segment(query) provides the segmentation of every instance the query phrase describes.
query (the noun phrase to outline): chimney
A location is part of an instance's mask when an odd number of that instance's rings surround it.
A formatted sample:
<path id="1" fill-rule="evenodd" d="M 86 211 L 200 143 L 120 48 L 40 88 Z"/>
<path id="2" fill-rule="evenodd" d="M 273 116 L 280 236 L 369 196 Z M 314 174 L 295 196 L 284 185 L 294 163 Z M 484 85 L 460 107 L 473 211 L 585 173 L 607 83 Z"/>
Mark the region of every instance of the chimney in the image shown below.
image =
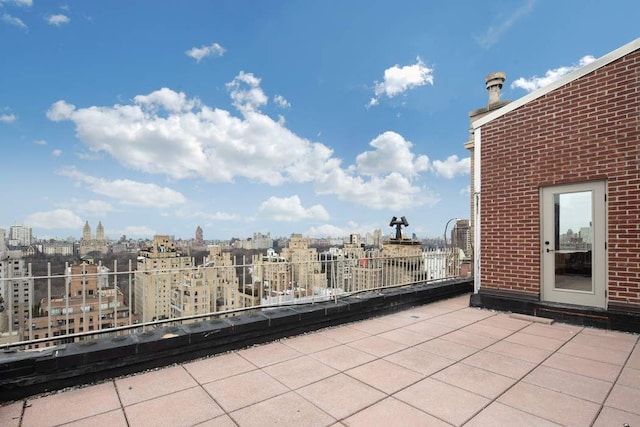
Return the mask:
<path id="1" fill-rule="evenodd" d="M 503 84 L 506 79 L 506 74 L 503 72 L 496 72 L 487 75 L 485 80 L 486 82 L 486 87 L 489 93 L 489 100 L 488 105 L 490 106 L 500 102 L 500 92 L 502 88 Z"/>

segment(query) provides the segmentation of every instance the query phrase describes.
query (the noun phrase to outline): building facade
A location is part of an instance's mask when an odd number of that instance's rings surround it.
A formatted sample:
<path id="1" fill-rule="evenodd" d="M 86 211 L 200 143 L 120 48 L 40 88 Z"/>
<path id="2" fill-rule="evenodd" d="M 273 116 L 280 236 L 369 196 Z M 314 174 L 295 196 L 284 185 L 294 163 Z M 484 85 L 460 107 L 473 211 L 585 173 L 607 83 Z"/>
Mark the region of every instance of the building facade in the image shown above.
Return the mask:
<path id="1" fill-rule="evenodd" d="M 79 247 L 79 253 L 82 258 L 92 253 L 105 254 L 108 252 L 108 246 L 105 238 L 103 225 L 99 222 L 97 227 L 95 236 L 92 236 L 91 228 L 87 220 L 83 228 L 82 238 Z"/>
<path id="2" fill-rule="evenodd" d="M 475 294 L 472 304 L 575 319 L 585 323 L 602 321 L 605 326 L 629 329 L 620 318 L 634 319 L 629 313 L 640 312 L 640 139 L 640 38 L 551 84 L 484 116 L 473 123 L 474 141 L 474 191 L 477 196 L 474 206 L 475 232 Z"/>

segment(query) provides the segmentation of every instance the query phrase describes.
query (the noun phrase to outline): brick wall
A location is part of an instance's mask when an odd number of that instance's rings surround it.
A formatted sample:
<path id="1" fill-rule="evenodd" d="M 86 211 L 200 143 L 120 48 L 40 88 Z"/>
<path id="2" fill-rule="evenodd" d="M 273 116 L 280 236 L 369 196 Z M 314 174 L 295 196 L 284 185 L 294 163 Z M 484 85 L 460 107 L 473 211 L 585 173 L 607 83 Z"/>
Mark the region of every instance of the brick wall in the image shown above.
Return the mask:
<path id="1" fill-rule="evenodd" d="M 481 169 L 482 173 L 481 204 L 481 251 L 482 287 L 540 293 L 540 219 L 539 188 L 545 186 L 604 179 L 608 182 L 608 280 L 609 302 L 640 304 L 640 51 L 637 50 L 603 67 L 526 104 L 483 126 L 481 132 Z"/>

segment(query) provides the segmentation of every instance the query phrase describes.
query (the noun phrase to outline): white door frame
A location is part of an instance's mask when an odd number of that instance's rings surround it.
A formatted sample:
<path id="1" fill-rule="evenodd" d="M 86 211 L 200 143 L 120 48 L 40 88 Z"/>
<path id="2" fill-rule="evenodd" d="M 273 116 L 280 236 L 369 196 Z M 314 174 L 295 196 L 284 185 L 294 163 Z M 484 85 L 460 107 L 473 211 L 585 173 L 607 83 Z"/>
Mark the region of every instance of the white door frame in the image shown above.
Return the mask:
<path id="1" fill-rule="evenodd" d="M 540 257 L 541 267 L 540 287 L 542 300 L 546 301 L 602 308 L 607 308 L 607 267 L 606 232 L 607 228 L 606 211 L 606 181 L 591 181 L 581 183 L 542 187 L 540 191 L 540 210 L 541 226 L 540 241 L 541 253 Z M 580 198 L 584 201 L 590 200 L 589 206 L 585 208 L 592 211 L 580 211 L 591 220 L 590 247 L 583 244 L 583 250 L 567 249 L 566 242 L 564 247 L 559 245 L 561 209 L 560 201 L 563 195 L 568 204 L 564 204 L 563 212 L 569 212 L 563 217 L 563 221 L 570 213 L 570 200 Z M 571 256 L 581 253 L 590 253 L 591 263 L 591 280 L 590 285 L 584 276 L 577 280 L 586 287 L 574 287 L 570 285 L 561 284 L 560 280 L 571 279 L 569 274 L 560 271 L 556 263 L 563 259 L 562 255 Z M 582 237 L 578 237 L 578 241 L 583 241 Z"/>

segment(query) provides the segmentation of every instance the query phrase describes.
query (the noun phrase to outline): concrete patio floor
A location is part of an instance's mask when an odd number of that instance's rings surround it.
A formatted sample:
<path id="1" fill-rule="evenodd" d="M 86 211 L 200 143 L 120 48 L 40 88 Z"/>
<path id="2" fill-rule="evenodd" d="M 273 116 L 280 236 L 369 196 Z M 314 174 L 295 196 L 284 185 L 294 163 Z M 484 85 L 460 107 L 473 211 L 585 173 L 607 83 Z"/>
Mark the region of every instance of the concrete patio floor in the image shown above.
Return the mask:
<path id="1" fill-rule="evenodd" d="M 242 350 L 79 388 L 2 404 L 0 411 L 0 426 L 197 426 L 397 426 L 624 426 L 640 426 L 640 347 L 638 335 L 555 323 L 551 325 L 513 318 L 508 314 L 468 307 L 469 294 L 389 315 L 327 329 Z"/>

